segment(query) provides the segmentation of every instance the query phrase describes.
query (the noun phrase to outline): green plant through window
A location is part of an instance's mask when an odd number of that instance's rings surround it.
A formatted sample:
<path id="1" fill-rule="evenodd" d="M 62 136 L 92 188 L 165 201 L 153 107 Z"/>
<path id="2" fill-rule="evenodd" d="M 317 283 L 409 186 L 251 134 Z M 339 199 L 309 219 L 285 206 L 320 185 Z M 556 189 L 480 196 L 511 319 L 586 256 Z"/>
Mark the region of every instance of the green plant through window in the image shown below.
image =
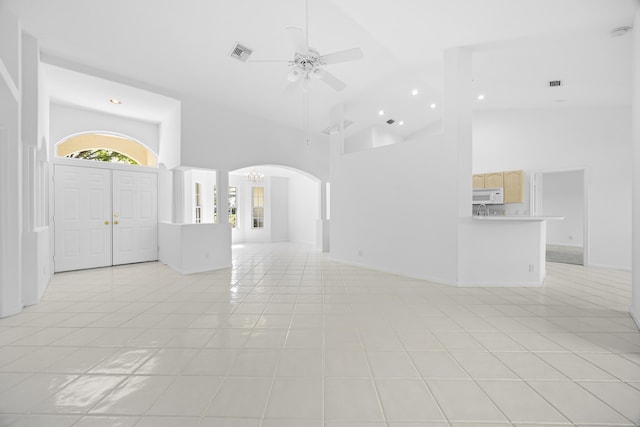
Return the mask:
<path id="1" fill-rule="evenodd" d="M 228 191 L 229 191 L 228 197 L 229 203 L 229 212 L 228 210 L 229 223 L 231 223 L 232 228 L 237 228 L 237 187 L 233 186 L 230 186 Z"/>
<path id="2" fill-rule="evenodd" d="M 105 149 L 89 149 L 71 153 L 64 157 L 70 158 L 116 163 L 124 164 L 139 165 L 139 162 L 117 151 Z"/>

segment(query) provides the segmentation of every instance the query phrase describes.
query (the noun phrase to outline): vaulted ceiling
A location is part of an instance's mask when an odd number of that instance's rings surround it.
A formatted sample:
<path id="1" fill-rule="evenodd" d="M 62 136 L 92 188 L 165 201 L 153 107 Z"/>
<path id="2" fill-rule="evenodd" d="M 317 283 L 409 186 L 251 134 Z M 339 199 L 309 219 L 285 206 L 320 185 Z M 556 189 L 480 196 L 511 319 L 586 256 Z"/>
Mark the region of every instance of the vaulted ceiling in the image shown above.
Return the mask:
<path id="1" fill-rule="evenodd" d="M 327 70 L 347 84 L 345 91 L 337 92 L 317 80 L 308 91 L 310 131 L 319 132 L 329 124 L 328 113 L 335 104 L 344 103 L 347 117 L 355 122 L 349 132 L 383 121 L 377 111 L 384 109 L 386 118 L 405 121 L 395 132 L 406 136 L 441 119 L 442 89 L 442 50 L 463 45 L 474 50 L 474 91 L 485 94 L 485 100 L 476 102 L 476 108 L 555 108 L 630 105 L 631 45 L 630 36 L 611 37 L 611 29 L 631 25 L 637 1 L 629 0 L 308 0 L 308 14 L 303 0 L 134 0 L 89 1 L 85 0 L 0 0 L 4 5 L 20 17 L 23 29 L 39 39 L 45 61 L 60 64 L 71 64 L 104 76 L 135 83 L 177 98 L 197 98 L 298 128 L 304 125 L 302 94 L 285 94 L 287 62 L 250 62 L 262 60 L 292 60 L 294 49 L 284 27 L 293 26 L 308 30 L 309 44 L 323 54 L 359 46 L 365 55 L 362 60 L 325 66 Z M 104 110 L 105 92 L 94 84 L 70 84 L 70 77 L 51 67 L 51 83 L 56 101 Z M 237 41 L 254 51 L 247 63 L 234 60 L 228 55 Z M 129 104 L 128 115 L 136 116 L 136 94 L 111 94 Z M 563 80 L 561 88 L 549 88 L 549 80 Z M 412 89 L 418 89 L 418 95 L 411 96 Z"/>

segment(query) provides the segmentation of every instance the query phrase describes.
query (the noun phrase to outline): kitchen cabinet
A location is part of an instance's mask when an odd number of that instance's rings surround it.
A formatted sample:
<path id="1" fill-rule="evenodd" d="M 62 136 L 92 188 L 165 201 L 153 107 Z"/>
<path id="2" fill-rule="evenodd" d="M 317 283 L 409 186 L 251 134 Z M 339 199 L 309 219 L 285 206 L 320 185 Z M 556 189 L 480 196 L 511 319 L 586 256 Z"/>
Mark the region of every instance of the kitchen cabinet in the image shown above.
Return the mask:
<path id="1" fill-rule="evenodd" d="M 504 203 L 524 203 L 524 172 L 521 170 L 516 170 L 514 171 L 507 171 L 503 172 L 504 186 Z"/>
<path id="2" fill-rule="evenodd" d="M 473 177 L 473 187 L 474 189 L 481 188 L 485 188 L 485 174 L 474 174 Z"/>
<path id="3" fill-rule="evenodd" d="M 492 173 L 488 173 L 484 174 L 484 184 L 485 188 L 500 188 L 504 187 L 504 177 L 503 172 L 494 172 Z"/>

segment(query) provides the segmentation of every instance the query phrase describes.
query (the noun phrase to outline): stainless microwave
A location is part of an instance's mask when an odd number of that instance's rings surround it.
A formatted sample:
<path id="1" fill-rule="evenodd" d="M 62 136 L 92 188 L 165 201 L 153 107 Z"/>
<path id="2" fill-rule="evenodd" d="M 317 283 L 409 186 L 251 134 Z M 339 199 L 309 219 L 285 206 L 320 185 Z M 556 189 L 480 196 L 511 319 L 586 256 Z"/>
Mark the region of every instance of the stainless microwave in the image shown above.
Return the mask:
<path id="1" fill-rule="evenodd" d="M 501 187 L 497 188 L 489 188 L 473 189 L 472 200 L 472 204 L 504 204 L 504 189 Z"/>

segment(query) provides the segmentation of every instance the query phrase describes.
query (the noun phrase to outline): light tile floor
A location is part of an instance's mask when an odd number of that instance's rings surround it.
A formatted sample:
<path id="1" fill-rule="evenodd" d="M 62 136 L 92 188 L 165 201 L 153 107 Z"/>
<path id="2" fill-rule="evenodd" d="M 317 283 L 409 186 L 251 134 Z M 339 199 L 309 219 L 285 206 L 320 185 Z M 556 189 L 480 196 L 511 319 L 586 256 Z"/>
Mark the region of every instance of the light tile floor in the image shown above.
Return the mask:
<path id="1" fill-rule="evenodd" d="M 161 264 L 152 263 L 56 274 L 42 302 L 15 316 L 0 320 L 0 426 L 95 427 L 103 426 L 204 427 L 375 427 L 640 425 L 640 334 L 626 311 L 630 303 L 630 273 L 548 263 L 548 275 L 544 288 L 455 288 L 337 263 L 307 247 L 289 244 L 235 246 L 232 269 L 182 277 Z"/>

